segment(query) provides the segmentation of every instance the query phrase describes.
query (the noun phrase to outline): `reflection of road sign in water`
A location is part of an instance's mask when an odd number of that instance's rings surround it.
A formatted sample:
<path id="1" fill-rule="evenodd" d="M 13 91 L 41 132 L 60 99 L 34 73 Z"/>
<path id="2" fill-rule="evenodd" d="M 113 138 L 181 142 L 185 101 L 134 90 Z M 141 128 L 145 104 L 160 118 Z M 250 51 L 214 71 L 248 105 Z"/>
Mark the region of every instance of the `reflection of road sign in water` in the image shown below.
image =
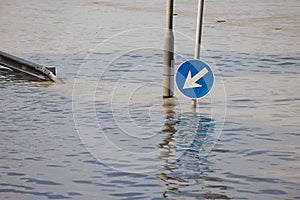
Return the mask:
<path id="1" fill-rule="evenodd" d="M 211 90 L 214 83 L 214 76 L 212 71 L 209 66 L 205 63 L 199 60 L 188 60 L 190 61 L 186 61 L 180 65 L 177 71 L 176 76 L 176 83 L 178 88 L 184 95 L 188 97 L 197 99 L 205 97 L 210 91 Z"/>

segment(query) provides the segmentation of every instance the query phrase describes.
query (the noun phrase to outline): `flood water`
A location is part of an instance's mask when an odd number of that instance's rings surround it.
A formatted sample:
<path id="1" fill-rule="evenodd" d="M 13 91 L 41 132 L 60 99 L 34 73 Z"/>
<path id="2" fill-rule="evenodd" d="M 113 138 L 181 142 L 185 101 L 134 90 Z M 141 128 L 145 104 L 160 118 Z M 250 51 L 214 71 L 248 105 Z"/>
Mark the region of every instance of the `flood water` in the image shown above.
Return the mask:
<path id="1" fill-rule="evenodd" d="M 162 100 L 161 95 L 165 14 L 166 2 L 161 0 L 148 1 L 126 0 L 119 2 L 110 0 L 104 1 L 76 0 L 44 1 L 32 0 L 24 1 L 0 1 L 0 50 L 10 53 L 43 65 L 57 66 L 58 76 L 66 83 L 58 84 L 48 82 L 30 81 L 20 75 L 3 68 L 0 69 L 0 151 L 0 199 L 263 199 L 300 199 L 300 149 L 299 144 L 300 124 L 300 61 L 299 36 L 300 4 L 299 0 L 281 1 L 277 0 L 253 1 L 228 0 L 222 1 L 213 0 L 205 2 L 204 28 L 201 58 L 211 66 L 216 76 L 215 85 L 211 94 L 199 102 L 196 111 L 190 107 L 190 101 L 175 88 L 175 99 Z M 175 32 L 175 69 L 184 61 L 193 58 L 197 1 L 179 0 L 175 2 L 174 26 Z"/>

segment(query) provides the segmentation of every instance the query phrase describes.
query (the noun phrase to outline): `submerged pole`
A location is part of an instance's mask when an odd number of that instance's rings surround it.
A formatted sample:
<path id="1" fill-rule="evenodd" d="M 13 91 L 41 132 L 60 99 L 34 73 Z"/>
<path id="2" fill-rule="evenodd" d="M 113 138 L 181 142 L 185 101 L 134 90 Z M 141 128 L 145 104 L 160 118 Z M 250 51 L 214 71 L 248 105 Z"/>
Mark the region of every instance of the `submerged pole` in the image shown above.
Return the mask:
<path id="1" fill-rule="evenodd" d="M 174 91 L 174 44 L 173 23 L 173 14 L 174 0 L 167 0 L 166 19 L 166 28 L 165 37 L 164 52 L 164 56 L 163 77 L 163 98 L 169 98 L 173 97 Z"/>
<path id="2" fill-rule="evenodd" d="M 200 59 L 201 45 L 202 34 L 203 18 L 204 4 L 204 0 L 198 0 L 198 6 L 197 19 L 196 36 L 195 46 L 194 59 Z M 191 103 L 193 108 L 196 108 L 197 106 L 197 99 L 192 99 Z"/>

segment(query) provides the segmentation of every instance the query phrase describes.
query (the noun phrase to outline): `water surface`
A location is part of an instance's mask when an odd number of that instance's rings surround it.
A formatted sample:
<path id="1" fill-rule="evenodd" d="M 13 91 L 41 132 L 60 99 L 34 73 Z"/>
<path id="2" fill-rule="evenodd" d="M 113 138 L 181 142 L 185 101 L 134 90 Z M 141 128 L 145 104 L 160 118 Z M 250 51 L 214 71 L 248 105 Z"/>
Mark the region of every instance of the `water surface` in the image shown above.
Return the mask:
<path id="1" fill-rule="evenodd" d="M 299 166 L 299 115 L 300 111 L 299 80 L 300 55 L 299 50 L 299 2 L 295 0 L 287 2 L 272 0 L 251 2 L 232 0 L 206 2 L 202 58 L 214 67 L 218 81 L 212 95 L 200 102 L 196 112 L 190 109 L 189 101 L 176 91 L 177 100 L 162 101 L 161 96 L 161 73 L 164 26 L 165 18 L 164 12 L 165 2 L 157 0 L 149 2 L 133 0 L 119 1 L 57 1 L 45 2 L 30 0 L 25 2 L 9 1 L 0 3 L 1 50 L 11 53 L 41 64 L 57 66 L 59 75 L 67 84 L 56 84 L 28 80 L 7 70 L 0 69 L 1 108 L 0 113 L 0 178 L 0 199 L 197 199 L 300 199 Z M 186 59 L 193 58 L 193 41 L 195 29 L 196 1 L 176 1 L 175 10 L 176 66 Z"/>

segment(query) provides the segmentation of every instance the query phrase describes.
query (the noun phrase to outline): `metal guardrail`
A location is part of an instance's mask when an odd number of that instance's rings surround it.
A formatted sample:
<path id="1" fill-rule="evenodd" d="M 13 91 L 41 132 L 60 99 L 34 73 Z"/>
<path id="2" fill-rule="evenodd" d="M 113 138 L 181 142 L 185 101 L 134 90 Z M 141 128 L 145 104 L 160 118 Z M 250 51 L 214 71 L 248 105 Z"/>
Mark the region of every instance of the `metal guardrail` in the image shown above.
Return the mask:
<path id="1" fill-rule="evenodd" d="M 63 82 L 57 78 L 56 75 L 56 69 L 53 67 L 48 67 L 37 64 L 34 63 L 15 56 L 4 52 L 0 50 L 0 65 L 1 65 L 15 71 L 22 72 L 26 74 L 37 78 L 41 80 L 48 81 L 59 82 Z"/>

